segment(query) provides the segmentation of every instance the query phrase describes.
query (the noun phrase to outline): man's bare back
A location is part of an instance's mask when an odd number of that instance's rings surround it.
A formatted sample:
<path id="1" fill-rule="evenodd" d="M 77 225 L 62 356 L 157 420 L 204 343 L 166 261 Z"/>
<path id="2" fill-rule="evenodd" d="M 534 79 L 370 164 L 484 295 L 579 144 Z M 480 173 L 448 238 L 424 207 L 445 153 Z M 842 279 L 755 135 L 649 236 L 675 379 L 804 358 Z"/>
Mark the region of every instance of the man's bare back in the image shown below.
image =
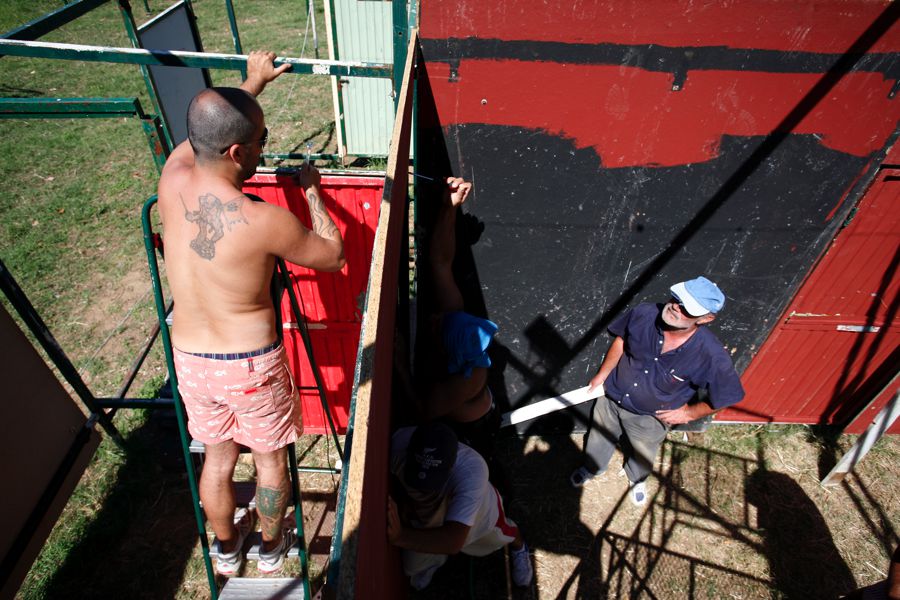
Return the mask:
<path id="1" fill-rule="evenodd" d="M 181 351 L 226 353 L 251 351 L 273 343 L 277 338 L 274 309 L 269 291 L 276 255 L 296 264 L 326 271 L 341 269 L 344 264 L 342 239 L 322 203 L 318 171 L 306 164 L 298 176 L 310 206 L 314 231 L 308 229 L 287 209 L 249 200 L 240 190 L 241 183 L 254 173 L 267 134 L 262 111 L 253 100 L 244 107 L 257 129 L 249 139 L 222 152 L 225 159 L 213 162 L 198 160 L 188 141 L 179 145 L 167 162 L 159 182 L 159 206 L 164 232 L 167 274 L 175 305 L 173 317 L 173 345 Z M 249 79 L 242 88 L 253 96 L 254 86 L 265 87 Z"/>
<path id="2" fill-rule="evenodd" d="M 291 493 L 287 478 L 287 445 L 295 441 L 302 431 L 299 397 L 275 329 L 275 310 L 269 291 L 276 257 L 317 270 L 334 271 L 345 266 L 342 238 L 322 203 L 318 171 L 306 164 L 298 175 L 298 183 L 304 188 L 314 230 L 310 231 L 288 210 L 247 198 L 241 191 L 242 183 L 254 174 L 268 136 L 264 114 L 255 97 L 290 65 L 274 66 L 275 53 L 255 51 L 248 57 L 248 79 L 238 88 L 210 88 L 199 93 L 190 103 L 187 118 L 189 141 L 179 144 L 167 161 L 159 182 L 158 204 L 162 221 L 168 279 L 174 301 L 173 343 L 176 348 L 174 369 L 191 436 L 206 445 L 206 459 L 199 483 L 199 494 L 208 520 L 218 539 L 217 573 L 230 577 L 241 569 L 243 543 L 253 524 L 248 514 L 235 525 L 235 503 L 231 479 L 240 444 L 251 448 L 257 469 L 257 511 L 262 539 L 257 569 L 265 574 L 280 570 L 292 542 L 293 531 L 282 524 Z"/>

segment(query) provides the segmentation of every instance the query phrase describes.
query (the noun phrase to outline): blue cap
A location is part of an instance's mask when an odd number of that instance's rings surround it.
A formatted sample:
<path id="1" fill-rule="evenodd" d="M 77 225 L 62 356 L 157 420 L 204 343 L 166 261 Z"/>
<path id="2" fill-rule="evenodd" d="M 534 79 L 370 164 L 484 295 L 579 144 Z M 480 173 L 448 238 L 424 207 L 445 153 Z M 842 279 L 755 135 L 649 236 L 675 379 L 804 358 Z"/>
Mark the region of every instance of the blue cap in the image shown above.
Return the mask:
<path id="1" fill-rule="evenodd" d="M 442 321 L 442 339 L 448 358 L 448 373 L 461 373 L 468 378 L 471 374 L 474 367 L 488 367 L 492 364 L 486 351 L 498 329 L 497 325 L 489 320 L 476 317 L 464 312 L 451 312 L 445 314 Z"/>
<path id="2" fill-rule="evenodd" d="M 695 317 L 703 316 L 709 313 L 717 313 L 724 307 L 725 297 L 716 284 L 701 275 L 700 277 L 673 285 L 670 290 L 674 297 L 679 300 L 689 314 Z"/>

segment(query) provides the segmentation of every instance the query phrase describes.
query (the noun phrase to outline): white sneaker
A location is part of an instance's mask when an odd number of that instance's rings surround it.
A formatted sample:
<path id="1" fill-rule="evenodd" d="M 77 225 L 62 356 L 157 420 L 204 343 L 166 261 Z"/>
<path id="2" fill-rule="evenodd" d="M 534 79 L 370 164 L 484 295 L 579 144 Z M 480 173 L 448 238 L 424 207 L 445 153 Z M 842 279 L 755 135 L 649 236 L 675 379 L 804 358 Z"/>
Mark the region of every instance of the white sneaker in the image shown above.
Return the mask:
<path id="1" fill-rule="evenodd" d="M 259 559 L 257 567 L 259 572 L 265 574 L 275 573 L 281 570 L 286 556 L 295 543 L 296 539 L 293 529 L 287 528 L 283 530 L 283 535 L 279 546 L 270 552 L 263 552 L 260 547 Z"/>
<path id="2" fill-rule="evenodd" d="M 254 513 L 245 508 L 240 508 L 235 511 L 234 522 L 238 536 L 237 542 L 232 552 L 226 554 L 221 551 L 221 541 L 217 540 L 218 548 L 218 555 L 216 559 L 216 570 L 218 574 L 229 577 L 235 575 L 239 570 L 243 562 L 243 548 L 244 542 L 247 536 L 252 529 L 254 524 Z"/>
<path id="3" fill-rule="evenodd" d="M 523 547 L 518 550 L 510 549 L 511 561 L 511 574 L 513 583 L 517 586 L 522 587 L 529 586 L 533 578 L 533 569 L 527 544 L 523 543 Z"/>
<path id="4" fill-rule="evenodd" d="M 642 481 L 637 483 L 633 483 L 630 490 L 630 495 L 632 503 L 636 506 L 640 507 L 645 505 L 647 501 L 647 495 L 645 482 Z"/>

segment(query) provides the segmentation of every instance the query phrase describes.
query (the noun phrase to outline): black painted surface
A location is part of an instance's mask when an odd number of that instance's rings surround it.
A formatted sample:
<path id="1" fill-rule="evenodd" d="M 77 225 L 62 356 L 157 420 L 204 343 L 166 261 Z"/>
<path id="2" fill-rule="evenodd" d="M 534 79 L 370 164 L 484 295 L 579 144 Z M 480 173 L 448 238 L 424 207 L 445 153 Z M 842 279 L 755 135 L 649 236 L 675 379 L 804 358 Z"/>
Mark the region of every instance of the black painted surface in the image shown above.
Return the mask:
<path id="1" fill-rule="evenodd" d="M 820 73 L 828 71 L 840 60 L 853 59 L 852 72 L 882 72 L 886 79 L 900 80 L 900 62 L 894 53 L 867 53 L 850 50 L 846 54 L 735 48 L 725 46 L 673 47 L 654 44 L 625 45 L 608 43 L 596 44 L 556 42 L 528 40 L 504 40 L 473 38 L 422 39 L 423 52 L 430 62 L 443 62 L 457 67 L 460 59 L 475 60 L 508 60 L 554 62 L 564 64 L 612 65 L 643 69 L 656 72 L 685 73 L 691 70 L 718 70 L 784 73 Z M 882 17 L 891 23 L 896 19 L 900 6 L 895 5 Z"/>
<path id="2" fill-rule="evenodd" d="M 195 95 L 201 91 L 211 86 L 208 70 L 173 66 L 149 66 L 148 69 L 158 95 L 163 118 L 176 145 L 187 139 L 187 128 L 186 119 L 188 106 Z M 142 48 L 202 52 L 203 48 L 195 24 L 194 17 L 188 5 L 174 5 L 166 12 L 141 27 L 138 33 Z"/>
<path id="3" fill-rule="evenodd" d="M 705 163 L 671 168 L 598 168 L 599 160 L 593 149 L 577 150 L 567 140 L 519 128 L 482 125 L 452 126 L 446 134 L 453 171 L 475 182 L 475 190 L 459 222 L 458 275 L 470 312 L 485 314 L 499 325 L 492 386 L 503 411 L 583 386 L 596 370 L 609 342 L 605 326 L 629 305 L 667 299 L 670 284 L 703 274 L 718 282 L 727 296 L 726 307 L 712 327 L 732 355 L 740 372 L 747 366 L 814 262 L 835 233 L 849 207 L 847 202 L 830 221 L 826 219 L 869 160 L 829 150 L 811 136 L 788 136 L 750 169 L 746 168 L 766 138 L 723 138 L 719 158 Z M 570 417 L 545 418 L 528 432 L 571 427 Z M 743 169 L 741 184 L 723 194 L 723 185 Z M 573 415 L 575 430 L 583 429 L 583 422 Z"/>

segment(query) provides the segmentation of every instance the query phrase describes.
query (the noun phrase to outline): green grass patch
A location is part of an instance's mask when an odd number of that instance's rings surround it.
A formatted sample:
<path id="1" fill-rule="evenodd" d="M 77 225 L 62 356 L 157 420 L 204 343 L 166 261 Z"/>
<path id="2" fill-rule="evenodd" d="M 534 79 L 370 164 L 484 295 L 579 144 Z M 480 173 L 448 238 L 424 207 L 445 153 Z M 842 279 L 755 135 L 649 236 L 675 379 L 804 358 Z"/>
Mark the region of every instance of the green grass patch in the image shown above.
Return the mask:
<path id="1" fill-rule="evenodd" d="M 139 458 L 140 453 L 133 452 L 131 458 L 106 437 L 101 443 L 86 472 L 76 489 L 21 588 L 17 597 L 23 600 L 36 600 L 46 598 L 59 597 L 51 592 L 57 572 L 64 566 L 70 569 L 83 569 L 92 551 L 84 548 L 83 543 L 90 530 L 95 527 L 95 517 L 121 483 L 119 476 L 121 470 L 128 460 Z M 130 439 L 134 431 L 145 424 L 147 416 L 144 411 L 123 411 L 115 420 L 115 424 L 126 439 Z M 128 514 L 122 514 L 117 518 L 108 518 L 104 520 L 103 530 L 107 536 L 113 536 L 128 526 Z M 73 552 L 79 549 L 75 557 L 73 566 Z"/>
<path id="2" fill-rule="evenodd" d="M 140 122 L 134 118 L 0 120 L 0 135 L 5 151 L 0 154 L 0 257 L 21 286 L 96 396 L 112 396 L 118 389 L 156 320 L 140 224 L 141 205 L 155 192 L 158 176 Z M 171 449 L 172 425 L 155 423 L 144 411 L 122 410 L 114 419 L 130 446 L 125 454 L 105 438 L 18 594 L 20 598 L 105 597 L 205 597 L 209 595 L 179 448 Z M 9 57 L 0 59 L 0 98 L 135 97 L 149 114 L 153 110 L 139 66 Z M 266 113 L 271 153 L 304 152 L 309 141 L 315 153 L 335 153 L 337 148 L 329 78 L 286 74 L 268 88 L 259 100 Z M 282 56 L 313 57 L 312 34 L 305 34 L 306 18 L 303 3 L 255 0 L 235 3 L 244 51 L 267 48 Z M 118 2 L 109 2 L 40 40 L 130 48 Z M 193 0 L 205 51 L 234 53 L 225 7 L 221 0 Z M 0 30 L 6 31 L 63 6 L 59 0 L 6 0 L 0 4 Z M 158 342 L 128 396 L 153 398 L 167 377 Z M 141 0 L 130 2 L 135 19 L 139 25 L 172 3 L 151 0 L 152 14 L 147 14 Z M 316 3 L 320 58 L 327 58 L 325 21 L 321 3 Z M 214 85 L 239 85 L 240 73 L 211 71 Z M 167 557 L 159 564 L 147 564 L 146 556 Z M 4 297 L 4 308 L 14 314 Z"/>

